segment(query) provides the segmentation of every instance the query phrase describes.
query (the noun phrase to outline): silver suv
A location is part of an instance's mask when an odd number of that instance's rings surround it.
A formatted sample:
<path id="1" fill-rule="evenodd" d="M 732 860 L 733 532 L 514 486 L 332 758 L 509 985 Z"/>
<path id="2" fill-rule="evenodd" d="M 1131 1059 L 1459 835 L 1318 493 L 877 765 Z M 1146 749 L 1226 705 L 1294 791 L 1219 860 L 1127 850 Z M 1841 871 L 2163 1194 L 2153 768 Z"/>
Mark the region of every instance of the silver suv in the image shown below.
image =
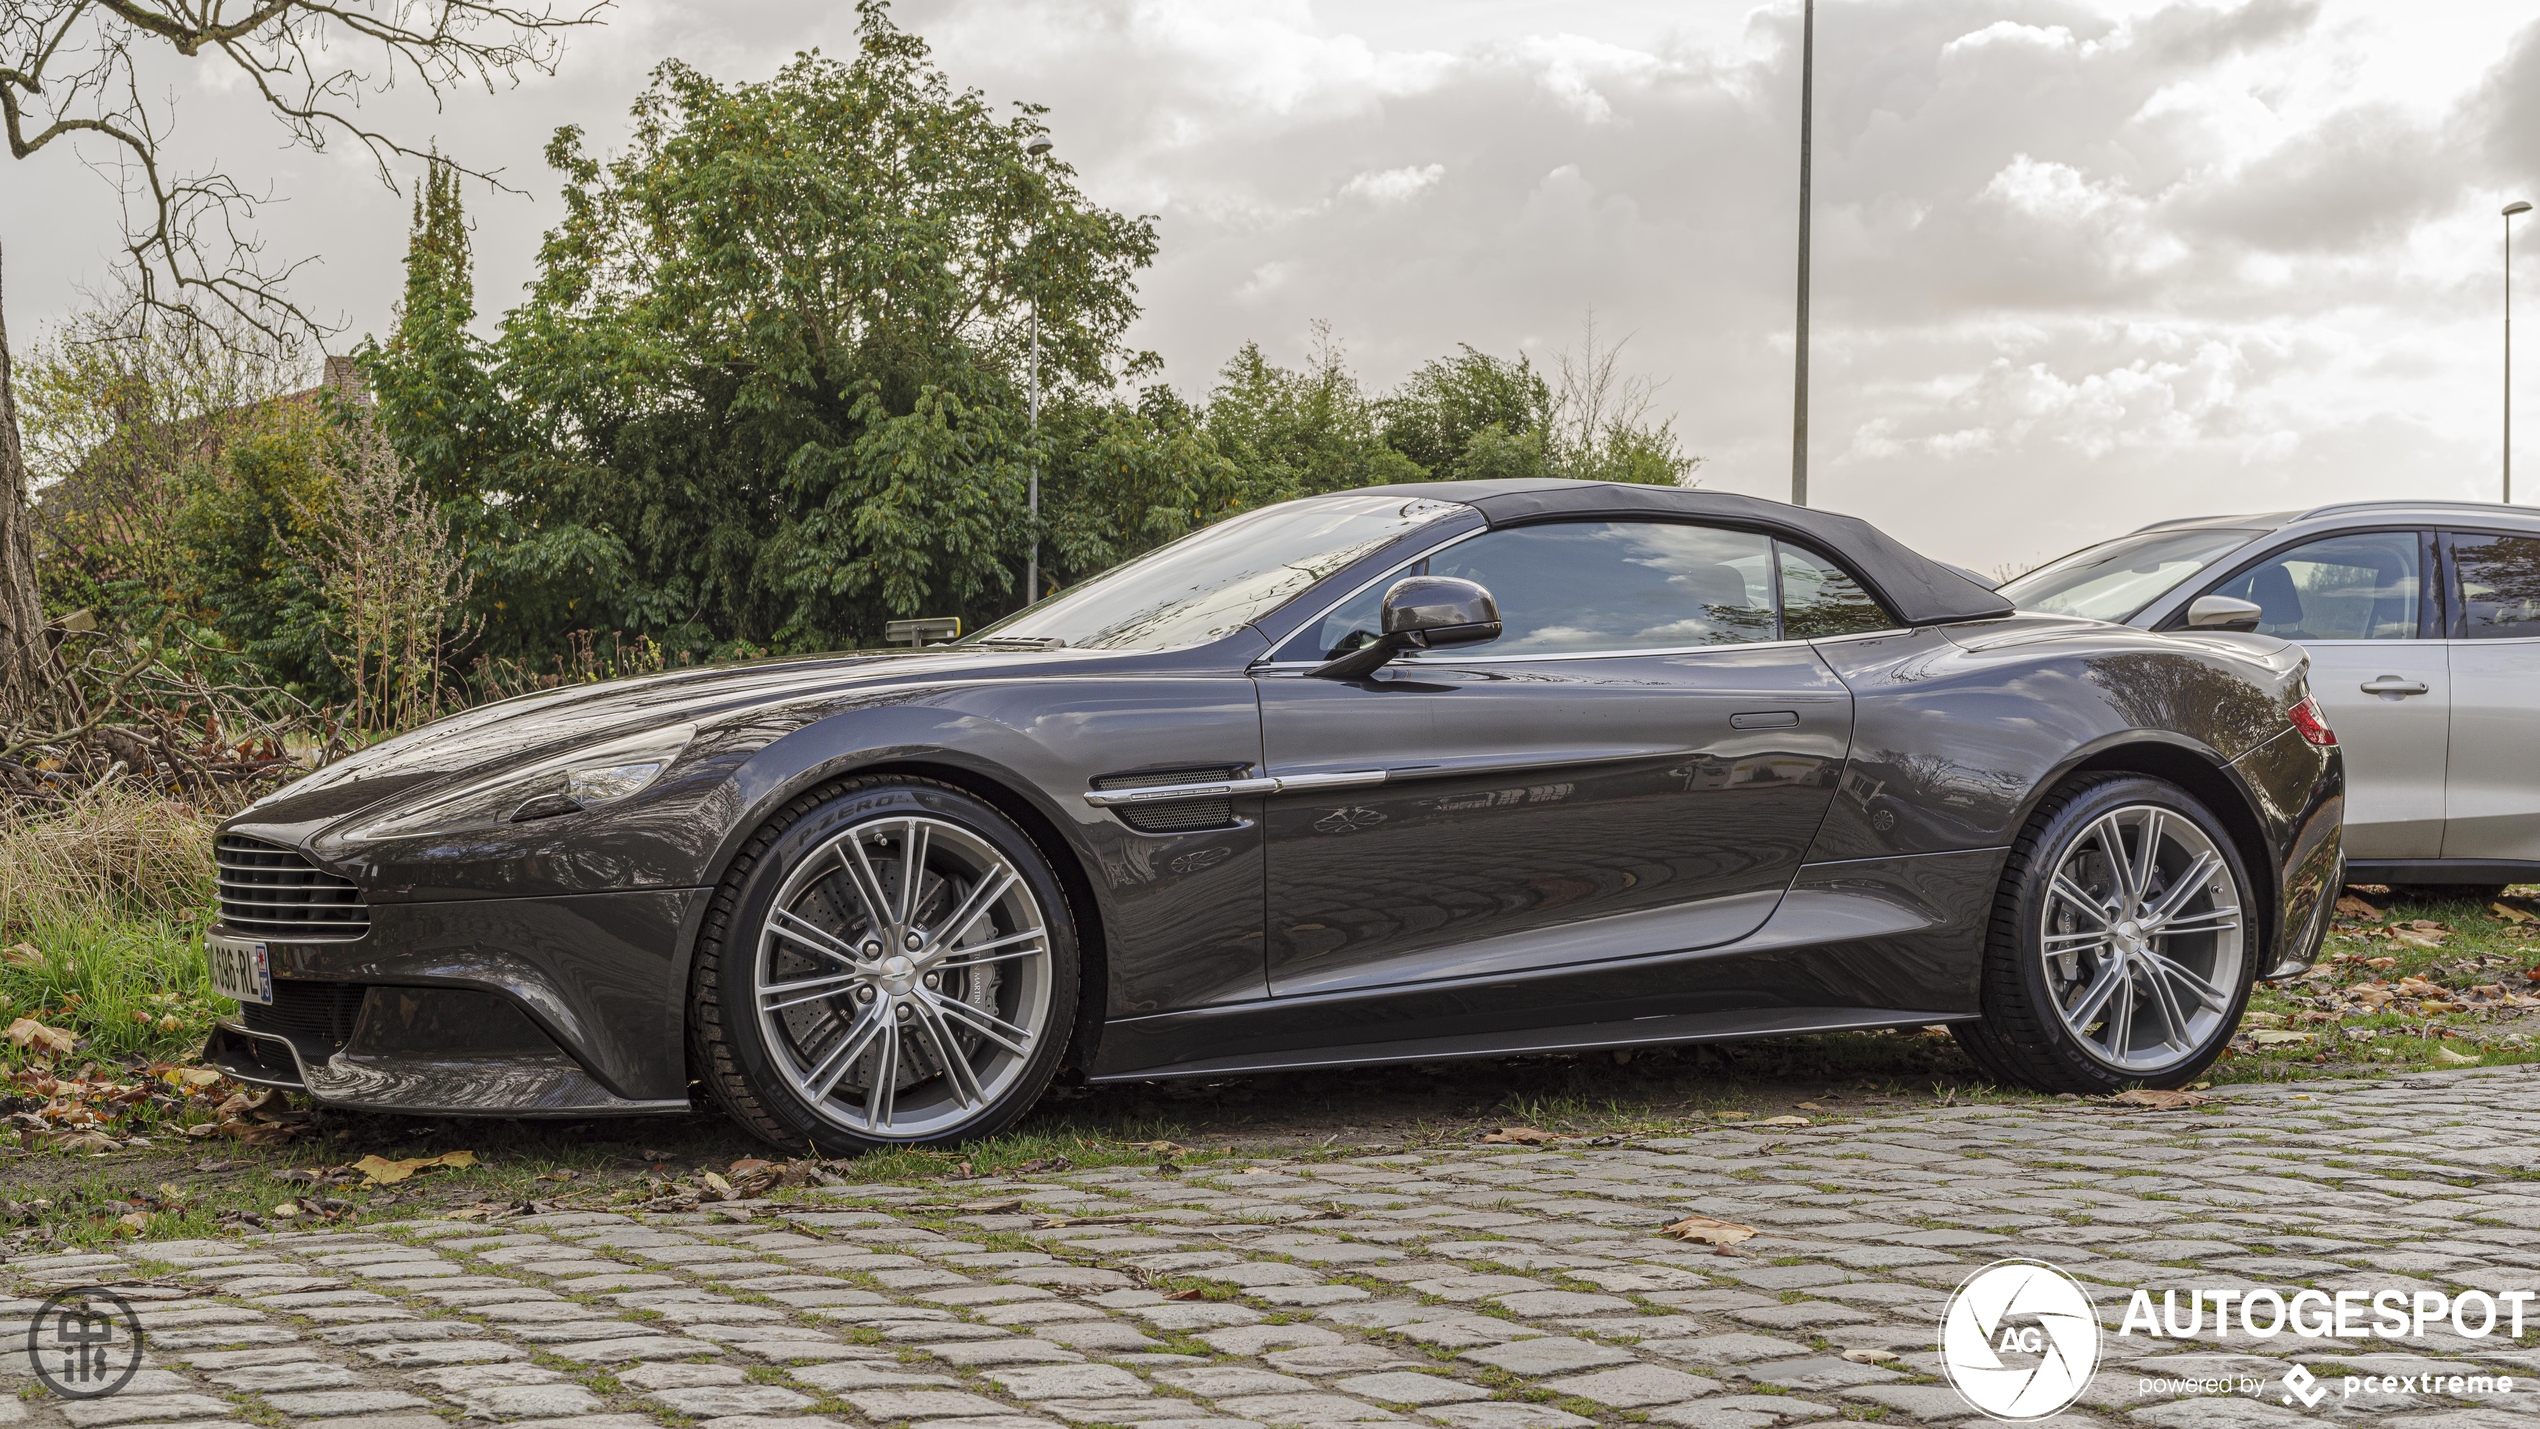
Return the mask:
<path id="1" fill-rule="evenodd" d="M 2312 657 L 2311 686 L 2347 754 L 2346 844 L 2350 881 L 2412 886 L 2453 896 L 2491 897 L 2506 884 L 2540 881 L 2540 510 L 2487 503 L 2386 501 L 2331 505 L 2300 512 L 2169 521 L 2076 552 L 2005 583 L 1999 591 L 2022 609 L 2098 618 L 2155 630 L 2240 629 L 2297 640 Z"/>

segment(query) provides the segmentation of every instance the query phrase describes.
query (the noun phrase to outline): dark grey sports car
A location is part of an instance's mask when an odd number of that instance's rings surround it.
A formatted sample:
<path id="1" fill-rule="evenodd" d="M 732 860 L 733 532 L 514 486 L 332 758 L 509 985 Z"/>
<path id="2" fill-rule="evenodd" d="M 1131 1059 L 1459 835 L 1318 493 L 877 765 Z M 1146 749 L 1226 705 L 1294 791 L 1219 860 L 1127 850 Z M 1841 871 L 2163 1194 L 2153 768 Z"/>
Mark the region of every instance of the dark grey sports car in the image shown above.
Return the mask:
<path id="1" fill-rule="evenodd" d="M 2341 877 L 2342 766 L 2293 644 L 2246 634 L 2159 634 L 2080 619 L 2031 616 L 1856 520 L 1728 494 L 1535 480 L 1386 487 L 1299 500 L 1225 520 L 942 649 L 765 661 L 536 694 L 471 711 L 330 765 L 231 819 L 218 838 L 221 915 L 209 941 L 217 983 L 243 1002 L 207 1054 L 235 1074 L 349 1107 L 575 1117 L 685 1109 L 696 1086 L 770 1142 L 829 1150 L 975 1137 L 1010 1123 L 1063 1071 L 1102 1082 L 1947 1023 L 1989 1073 L 2047 1090 L 2181 1084 L 2220 1055 L 2254 982 L 2308 965 Z"/>

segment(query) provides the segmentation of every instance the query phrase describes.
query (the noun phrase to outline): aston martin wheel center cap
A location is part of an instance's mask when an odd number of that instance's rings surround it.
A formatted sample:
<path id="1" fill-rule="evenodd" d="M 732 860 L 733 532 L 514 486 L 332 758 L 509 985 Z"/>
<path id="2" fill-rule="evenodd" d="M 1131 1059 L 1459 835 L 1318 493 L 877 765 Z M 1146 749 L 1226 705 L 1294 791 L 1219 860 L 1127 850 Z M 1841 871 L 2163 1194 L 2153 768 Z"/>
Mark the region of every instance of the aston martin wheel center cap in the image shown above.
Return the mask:
<path id="1" fill-rule="evenodd" d="M 895 998 L 905 996 L 910 990 L 915 980 L 917 970 L 909 958 L 895 955 L 882 964 L 875 981 L 884 992 Z"/>

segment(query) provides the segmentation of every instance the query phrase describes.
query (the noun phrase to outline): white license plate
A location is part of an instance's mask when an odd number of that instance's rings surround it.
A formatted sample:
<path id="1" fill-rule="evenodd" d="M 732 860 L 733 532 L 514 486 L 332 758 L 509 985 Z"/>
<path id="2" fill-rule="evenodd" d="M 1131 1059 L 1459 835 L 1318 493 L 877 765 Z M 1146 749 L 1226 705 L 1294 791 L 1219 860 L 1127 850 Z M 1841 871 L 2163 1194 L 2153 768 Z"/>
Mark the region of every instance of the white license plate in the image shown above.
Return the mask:
<path id="1" fill-rule="evenodd" d="M 272 983 L 267 944 L 209 935 L 205 941 L 214 991 L 239 1001 L 268 1005 L 273 1002 Z"/>

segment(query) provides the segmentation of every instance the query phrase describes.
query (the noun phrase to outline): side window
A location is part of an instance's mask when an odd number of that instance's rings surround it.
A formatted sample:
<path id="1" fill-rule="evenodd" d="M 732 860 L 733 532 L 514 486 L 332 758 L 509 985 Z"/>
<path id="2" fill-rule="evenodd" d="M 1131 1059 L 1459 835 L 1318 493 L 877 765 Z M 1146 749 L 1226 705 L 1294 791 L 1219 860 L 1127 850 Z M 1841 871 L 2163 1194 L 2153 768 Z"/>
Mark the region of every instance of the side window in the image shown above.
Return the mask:
<path id="1" fill-rule="evenodd" d="M 2540 638 L 2540 537 L 2456 533 L 2450 538 L 2461 597 L 2461 614 L 2455 628 L 2455 639 Z"/>
<path id="2" fill-rule="evenodd" d="M 1864 590 L 1852 575 L 1830 561 L 1800 547 L 1777 543 L 1782 587 L 1784 639 L 1808 639 L 1894 629 L 1898 622 Z"/>
<path id="3" fill-rule="evenodd" d="M 1761 535 L 1662 522 L 1573 522 L 1491 531 L 1433 555 L 1427 574 L 1474 580 L 1494 593 L 1505 628 L 1497 641 L 1462 649 L 1485 654 L 1531 654 L 1658 649 L 1774 640 L 1771 540 Z"/>
<path id="4" fill-rule="evenodd" d="M 2414 638 L 2418 631 L 2420 591 L 2420 536 L 2413 531 L 2384 531 L 2329 537 L 2276 555 L 2208 592 L 2251 601 L 2261 608 L 2260 633 L 2296 640 L 2389 640 Z"/>

